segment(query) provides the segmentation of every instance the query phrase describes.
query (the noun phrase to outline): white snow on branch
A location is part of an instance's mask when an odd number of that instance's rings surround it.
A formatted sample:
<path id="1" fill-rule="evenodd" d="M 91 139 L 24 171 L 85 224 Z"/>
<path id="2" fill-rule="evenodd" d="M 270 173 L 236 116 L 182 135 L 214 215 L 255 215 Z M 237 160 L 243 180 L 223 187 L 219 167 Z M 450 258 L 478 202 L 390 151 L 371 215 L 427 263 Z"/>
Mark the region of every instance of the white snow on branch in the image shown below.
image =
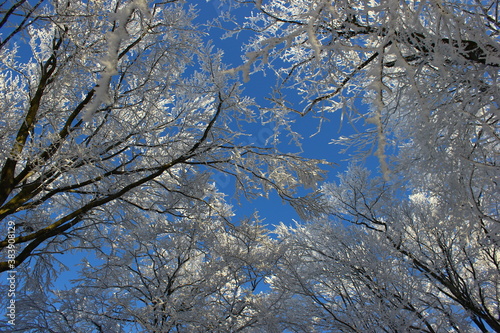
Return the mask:
<path id="1" fill-rule="evenodd" d="M 119 52 L 122 41 L 128 38 L 128 33 L 126 29 L 126 25 L 135 11 L 138 10 L 148 15 L 148 8 L 145 0 L 133 0 L 114 14 L 116 28 L 106 34 L 107 46 L 107 51 L 104 57 L 99 61 L 104 68 L 98 81 L 95 87 L 95 91 L 94 98 L 87 108 L 83 117 L 83 120 L 87 122 L 90 121 L 101 103 L 111 103 L 111 99 L 109 93 L 109 87 L 113 76 L 119 74 L 117 69 Z"/>
<path id="2" fill-rule="evenodd" d="M 387 163 L 387 157 L 385 153 L 386 143 L 386 138 L 384 133 L 383 126 L 381 119 L 381 112 L 379 111 L 376 115 L 370 118 L 366 119 L 366 123 L 374 124 L 377 128 L 377 134 L 378 142 L 377 149 L 375 155 L 379 160 L 381 171 L 385 181 L 389 181 L 390 177 L 390 172 L 389 167 Z"/>

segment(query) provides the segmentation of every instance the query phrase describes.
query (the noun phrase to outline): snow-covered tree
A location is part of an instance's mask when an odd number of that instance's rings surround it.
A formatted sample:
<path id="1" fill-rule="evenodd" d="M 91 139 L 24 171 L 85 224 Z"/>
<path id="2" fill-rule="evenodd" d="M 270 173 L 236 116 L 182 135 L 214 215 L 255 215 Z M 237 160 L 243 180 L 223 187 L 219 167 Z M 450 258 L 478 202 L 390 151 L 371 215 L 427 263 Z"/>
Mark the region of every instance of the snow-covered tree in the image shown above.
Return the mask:
<path id="1" fill-rule="evenodd" d="M 365 169 L 353 168 L 341 176 L 339 183 L 326 186 L 324 190 L 332 207 L 332 217 L 293 227 L 281 226 L 279 230 L 284 254 L 271 281 L 276 292 L 284 293 L 291 302 L 307 304 L 309 316 L 296 316 L 294 311 L 287 311 L 287 320 L 295 326 L 308 325 L 314 329 L 347 332 L 369 331 L 374 332 L 384 331 L 399 332 L 411 331 L 432 332 L 480 332 L 499 331 L 500 320 L 498 313 L 500 302 L 497 288 L 500 284 L 498 230 L 497 222 L 476 213 L 475 209 L 464 202 L 459 206 L 429 189 L 417 191 L 412 183 L 403 189 L 414 190 L 410 195 L 399 186 L 389 184 L 380 177 L 371 176 Z M 435 185 L 437 181 L 433 179 L 429 185 Z"/>
<path id="2" fill-rule="evenodd" d="M 56 292 L 48 293 L 49 288 L 30 278 L 25 282 L 32 289 L 24 294 L 18 305 L 20 317 L 14 331 L 102 332 L 207 332 L 266 331 L 270 325 L 267 319 L 274 315 L 272 303 L 266 302 L 266 295 L 261 292 L 264 277 L 268 272 L 274 259 L 273 242 L 265 235 L 266 231 L 255 218 L 242 221 L 236 226 L 231 227 L 213 211 L 206 207 L 191 208 L 190 216 L 166 219 L 164 214 L 150 214 L 147 220 L 136 223 L 131 215 L 120 224 L 110 225 L 106 230 L 106 237 L 92 239 L 97 251 L 94 258 L 83 262 L 79 278 L 68 291 L 54 285 Z"/>
<path id="3" fill-rule="evenodd" d="M 498 74 L 500 67 L 498 1 L 336 1 L 268 0 L 240 3 L 234 18 L 226 15 L 212 22 L 241 33 L 250 38 L 245 50 L 247 60 L 239 67 L 229 68 L 222 63 L 222 54 L 205 42 L 204 30 L 193 22 L 197 10 L 177 1 L 18 1 L 5 3 L 0 11 L 1 125 L 0 224 L 9 233 L 0 243 L 3 256 L 0 271 L 16 268 L 19 273 L 19 331 L 256 332 L 500 332 L 499 166 L 500 146 Z M 292 116 L 313 114 L 328 117 L 330 112 L 339 112 L 355 129 L 355 134 L 331 139 L 352 154 L 352 166 L 337 182 L 323 185 L 321 202 L 296 197 L 298 187 L 315 185 L 323 178 L 317 162 L 249 142 L 245 137 L 245 125 L 258 117 L 273 122 L 274 129 L 289 128 Z M 211 176 L 218 171 L 233 176 L 238 192 L 251 198 L 274 190 L 301 212 L 308 208 L 322 216 L 294 226 L 278 225 L 273 238 L 256 217 L 239 222 Z M 277 84 L 270 99 L 273 105 L 261 110 L 240 92 L 239 72 L 251 81 L 253 72 L 276 73 Z M 87 256 L 80 267 L 78 279 L 68 289 L 51 288 L 57 277 L 59 253 Z M 379 169 L 369 172 L 362 164 L 367 156 L 376 155 Z M 246 5 L 253 6 L 247 17 L 238 16 Z"/>
<path id="4" fill-rule="evenodd" d="M 255 38 L 249 45 L 248 62 L 237 69 L 248 73 L 268 67 L 277 72 L 279 82 L 274 99 L 277 109 L 294 110 L 300 114 L 340 112 L 356 127 L 357 134 L 334 139 L 334 143 L 346 145 L 355 165 L 372 153 L 377 156 L 381 174 L 369 176 L 363 168 L 353 166 L 336 185 L 325 186 L 324 192 L 331 207 L 331 223 L 322 220 L 294 228 L 280 228 L 286 252 L 272 283 L 276 291 L 288 294 L 291 305 L 286 320 L 298 330 L 367 331 L 500 331 L 498 287 L 499 283 L 499 159 L 500 145 L 498 77 L 500 64 L 498 5 L 496 1 L 390 1 L 261 1 L 245 26 L 255 31 Z M 287 89 L 295 89 L 302 94 L 305 104 L 301 109 L 286 97 Z M 306 304 L 311 316 L 294 312 L 294 304 Z"/>
<path id="5" fill-rule="evenodd" d="M 204 31 L 194 23 L 196 10 L 183 2 L 135 1 L 20 1 L 3 3 L 1 12 L 0 77 L 1 82 L 0 115 L 0 222 L 5 235 L 0 242 L 1 256 L 0 271 L 16 271 L 17 326 L 5 325 L 6 330 L 35 331 L 116 331 L 121 326 L 161 332 L 181 327 L 229 330 L 256 326 L 254 313 L 264 311 L 251 296 L 266 264 L 256 262 L 254 257 L 266 238 L 255 235 L 257 244 L 247 244 L 240 230 L 230 223 L 232 212 L 211 176 L 221 172 L 233 177 L 237 192 L 250 198 L 276 191 L 282 199 L 301 209 L 314 201 L 297 197 L 297 187 L 312 186 L 323 177 L 316 161 L 278 152 L 276 148 L 252 142 L 245 131 L 245 123 L 257 122 L 259 112 L 251 99 L 241 96 L 239 83 L 225 72 L 221 57 L 203 38 Z M 55 284 L 60 270 L 64 268 L 59 256 L 65 253 L 88 258 L 89 265 L 82 268 L 79 282 L 65 291 Z M 248 226 L 249 243 L 258 228 Z M 9 304 L 10 298 L 2 297 L 2 305 Z M 188 323 L 186 313 L 196 318 Z M 2 325 L 10 318 L 2 318 Z"/>
<path id="6" fill-rule="evenodd" d="M 485 162 L 498 143 L 498 94 L 497 81 L 500 58 L 498 7 L 497 1 L 397 1 L 393 0 L 367 1 L 256 1 L 256 10 L 243 25 L 245 29 L 254 31 L 253 39 L 247 46 L 247 63 L 235 69 L 247 74 L 266 68 L 272 68 L 279 78 L 274 97 L 277 109 L 306 114 L 312 111 L 323 113 L 339 111 L 352 122 L 359 121 L 368 128 L 358 128 L 359 134 L 343 141 L 363 154 L 372 149 L 379 158 L 382 170 L 387 176 L 389 166 L 386 157 L 406 141 L 413 141 L 416 155 L 431 158 L 430 148 L 468 144 L 469 147 L 453 148 L 457 159 L 469 159 L 490 169 L 490 162 Z M 300 93 L 302 105 L 296 103 L 297 99 L 286 97 L 291 94 Z M 477 141 L 474 146 L 468 143 L 471 139 Z M 407 117 L 418 122 L 406 122 Z"/>
<path id="7" fill-rule="evenodd" d="M 182 197 L 202 199 L 208 172 L 224 172 L 234 176 L 239 189 L 249 196 L 276 190 L 284 200 L 295 202 L 294 191 L 300 185 L 311 185 L 322 177 L 315 161 L 308 161 L 292 154 L 280 154 L 272 147 L 260 147 L 242 139 L 244 122 L 254 122 L 257 116 L 252 101 L 239 95 L 238 83 L 224 74 L 219 54 L 203 46 L 202 33 L 193 22 L 196 10 L 175 2 L 136 1 L 76 2 L 60 1 L 17 1 L 4 11 L 1 23 L 4 36 L 1 51 L 1 156 L 0 217 L 5 231 L 8 223 L 15 223 L 15 258 L 6 257 L 9 244 L 7 237 L 0 242 L 4 256 L 0 265 L 2 271 L 15 267 L 32 258 L 40 258 L 37 267 L 46 260 L 44 254 L 57 253 L 78 245 L 73 240 L 88 238 L 86 233 L 102 224 L 113 223 L 122 210 L 129 206 L 176 216 L 183 215 Z"/>

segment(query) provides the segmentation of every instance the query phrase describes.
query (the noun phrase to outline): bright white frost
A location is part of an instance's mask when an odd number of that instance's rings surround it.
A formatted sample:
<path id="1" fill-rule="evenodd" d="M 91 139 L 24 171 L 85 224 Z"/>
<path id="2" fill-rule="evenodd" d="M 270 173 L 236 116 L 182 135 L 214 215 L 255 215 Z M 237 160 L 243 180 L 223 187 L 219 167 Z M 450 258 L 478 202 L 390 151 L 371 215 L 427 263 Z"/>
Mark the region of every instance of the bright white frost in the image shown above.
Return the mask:
<path id="1" fill-rule="evenodd" d="M 104 57 L 100 60 L 100 64 L 103 69 L 100 74 L 100 77 L 96 84 L 95 95 L 92 103 L 88 105 L 82 120 L 89 122 L 101 103 L 108 104 L 112 102 L 109 95 L 110 84 L 113 77 L 118 74 L 118 70 L 119 54 L 121 50 L 122 41 L 126 41 L 130 37 L 127 31 L 127 26 L 133 14 L 137 15 L 136 11 L 140 11 L 141 15 L 149 16 L 151 15 L 145 0 L 134 0 L 126 4 L 115 13 L 111 14 L 110 18 L 114 23 L 113 30 L 106 33 L 107 51 Z M 140 31 L 136 33 L 143 33 Z"/>

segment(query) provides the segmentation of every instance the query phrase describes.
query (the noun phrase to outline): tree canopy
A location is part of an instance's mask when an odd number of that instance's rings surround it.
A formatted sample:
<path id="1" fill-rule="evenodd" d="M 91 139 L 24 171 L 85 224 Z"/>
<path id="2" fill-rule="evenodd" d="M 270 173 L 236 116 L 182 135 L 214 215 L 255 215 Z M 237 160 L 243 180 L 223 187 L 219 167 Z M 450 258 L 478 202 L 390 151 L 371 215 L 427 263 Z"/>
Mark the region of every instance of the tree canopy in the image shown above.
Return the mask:
<path id="1" fill-rule="evenodd" d="M 204 23 L 197 7 L 178 1 L 94 1 L 21 0 L 4 2 L 0 9 L 0 125 L 0 222 L 2 229 L 0 272 L 15 277 L 15 286 L 2 286 L 2 307 L 15 304 L 14 317 L 0 318 L 0 331 L 23 332 L 500 332 L 499 175 L 500 140 L 498 75 L 500 67 L 499 16 L 497 1 L 328 1 L 276 0 L 249 2 L 221 2 L 221 15 Z M 339 112 L 344 124 L 321 123 L 320 130 L 331 132 L 332 144 L 343 146 L 351 166 L 335 179 L 327 177 L 320 164 L 337 162 L 329 155 L 318 161 L 282 149 L 275 137 L 290 134 L 300 146 L 301 119 L 313 115 L 325 120 Z M 300 222 L 264 225 L 258 213 L 243 218 L 227 199 L 228 194 L 251 199 L 272 192 L 294 207 L 302 218 Z M 224 50 L 214 49 L 210 32 L 223 28 L 227 39 L 238 45 L 240 33 L 250 37 L 241 47 L 242 62 L 232 67 L 224 63 Z M 260 70 L 276 81 L 265 105 L 243 89 Z M 60 255 L 72 255 L 81 260 L 68 287 L 57 283 L 59 274 L 66 268 Z M 270 140 L 255 142 L 247 139 L 254 126 L 272 126 Z M 234 189 L 220 188 L 214 177 L 221 173 L 233 177 Z M 337 126 L 351 126 L 353 134 L 336 136 Z"/>

